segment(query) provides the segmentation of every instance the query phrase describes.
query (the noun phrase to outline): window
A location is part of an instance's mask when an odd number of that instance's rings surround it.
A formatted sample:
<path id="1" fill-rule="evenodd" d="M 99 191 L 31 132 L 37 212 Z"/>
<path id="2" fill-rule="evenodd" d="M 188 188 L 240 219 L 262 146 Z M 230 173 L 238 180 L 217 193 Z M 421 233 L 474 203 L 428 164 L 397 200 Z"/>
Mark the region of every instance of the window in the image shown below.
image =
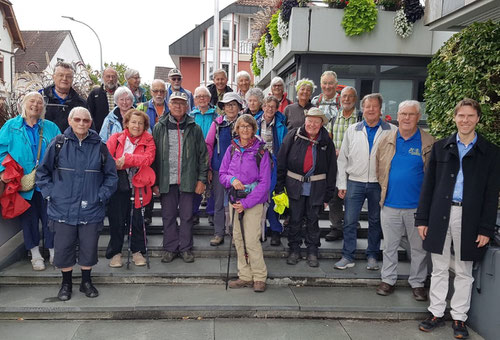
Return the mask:
<path id="1" fill-rule="evenodd" d="M 237 72 L 236 71 L 236 66 L 238 65 L 234 64 L 233 65 L 233 69 L 232 78 L 232 82 L 235 83 L 235 76 Z"/>
<path id="2" fill-rule="evenodd" d="M 205 48 L 206 46 L 206 39 L 207 31 L 204 31 L 202 35 L 202 48 Z"/>
<path id="3" fill-rule="evenodd" d="M 232 79 L 229 76 L 229 64 L 227 63 L 222 63 L 222 70 L 223 68 L 226 72 L 228 76 L 228 79 Z"/>
<path id="4" fill-rule="evenodd" d="M 214 72 L 213 68 L 213 64 L 211 61 L 209 64 L 209 80 L 212 81 L 213 81 L 213 72 Z"/>
<path id="5" fill-rule="evenodd" d="M 233 49 L 236 49 L 237 33 L 237 25 L 235 24 L 233 24 Z"/>
<path id="6" fill-rule="evenodd" d="M 204 62 L 202 62 L 201 65 L 201 81 L 205 82 L 206 72 L 206 67 Z"/>
<path id="7" fill-rule="evenodd" d="M 4 57 L 0 52 L 0 81 L 3 82 L 4 80 Z"/>
<path id="8" fill-rule="evenodd" d="M 390 115 L 393 120 L 396 120 L 397 118 L 398 105 L 403 101 L 412 98 L 413 81 L 409 80 L 380 80 L 379 91 L 382 95 L 384 100 L 383 105 L 382 111 L 384 115 Z"/>
<path id="9" fill-rule="evenodd" d="M 214 31 L 213 26 L 210 26 L 208 30 L 209 32 L 208 31 L 209 37 L 209 47 L 214 47 Z"/>
<path id="10" fill-rule="evenodd" d="M 222 22 L 222 47 L 229 47 L 230 37 L 230 23 L 228 22 Z"/>

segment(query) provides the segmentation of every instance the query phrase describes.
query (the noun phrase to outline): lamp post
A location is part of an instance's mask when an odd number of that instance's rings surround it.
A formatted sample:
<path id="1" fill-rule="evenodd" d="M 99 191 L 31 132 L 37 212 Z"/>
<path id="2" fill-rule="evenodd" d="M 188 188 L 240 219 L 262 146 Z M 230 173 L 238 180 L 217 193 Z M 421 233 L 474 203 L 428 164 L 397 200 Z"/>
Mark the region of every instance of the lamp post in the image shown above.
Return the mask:
<path id="1" fill-rule="evenodd" d="M 100 67 L 101 73 L 103 72 L 103 68 L 102 49 L 102 45 L 99 37 L 95 30 L 90 26 L 87 24 L 72 17 L 68 16 L 62 16 L 62 18 L 68 19 L 82 24 L 88 27 L 95 35 L 99 43 L 100 53 Z"/>

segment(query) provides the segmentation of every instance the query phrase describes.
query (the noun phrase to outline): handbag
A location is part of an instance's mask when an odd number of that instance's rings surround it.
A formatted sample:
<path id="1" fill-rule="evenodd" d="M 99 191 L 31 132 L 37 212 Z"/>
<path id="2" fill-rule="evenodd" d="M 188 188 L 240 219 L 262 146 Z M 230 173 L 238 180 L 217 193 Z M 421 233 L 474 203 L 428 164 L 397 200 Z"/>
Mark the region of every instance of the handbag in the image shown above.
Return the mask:
<path id="1" fill-rule="evenodd" d="M 21 179 L 21 187 L 20 191 L 24 192 L 32 190 L 35 186 L 35 180 L 36 170 L 39 164 L 39 162 L 41 151 L 43 135 L 43 124 L 40 128 L 39 141 L 37 156 L 36 162 L 35 166 L 31 172 L 22 176 Z"/>

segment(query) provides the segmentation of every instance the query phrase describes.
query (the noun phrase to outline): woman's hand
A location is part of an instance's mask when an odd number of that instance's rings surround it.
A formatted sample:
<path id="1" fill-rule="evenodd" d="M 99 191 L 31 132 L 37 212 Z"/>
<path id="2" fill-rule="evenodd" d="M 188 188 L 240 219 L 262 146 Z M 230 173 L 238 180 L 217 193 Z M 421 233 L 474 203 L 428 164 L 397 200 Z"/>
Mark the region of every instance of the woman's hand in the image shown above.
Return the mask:
<path id="1" fill-rule="evenodd" d="M 154 195 L 156 196 L 160 196 L 159 186 L 153 186 L 152 189 Z"/>
<path id="2" fill-rule="evenodd" d="M 11 182 L 11 179 L 5 179 L 4 177 L 4 173 L 3 171 L 0 175 L 0 180 L 5 183 L 7 183 Z"/>
<path id="3" fill-rule="evenodd" d="M 233 209 L 237 210 L 236 211 L 236 212 L 241 213 L 244 211 L 244 208 L 240 201 L 235 202 L 237 203 L 232 204 Z"/>
<path id="4" fill-rule="evenodd" d="M 245 188 L 244 186 L 238 179 L 234 179 L 234 180 L 231 185 L 237 190 L 245 190 Z"/>
<path id="5" fill-rule="evenodd" d="M 116 167 L 119 171 L 120 170 L 123 168 L 125 161 L 125 155 L 123 155 L 123 156 L 115 160 L 117 161 L 115 161 Z"/>

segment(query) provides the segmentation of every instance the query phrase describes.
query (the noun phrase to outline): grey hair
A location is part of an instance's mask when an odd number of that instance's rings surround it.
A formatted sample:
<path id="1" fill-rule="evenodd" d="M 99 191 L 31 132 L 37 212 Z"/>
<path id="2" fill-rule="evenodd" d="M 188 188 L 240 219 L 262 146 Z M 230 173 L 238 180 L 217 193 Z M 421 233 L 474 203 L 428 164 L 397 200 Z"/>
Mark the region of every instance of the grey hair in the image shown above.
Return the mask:
<path id="1" fill-rule="evenodd" d="M 248 101 L 251 96 L 255 96 L 261 104 L 262 106 L 264 98 L 264 94 L 262 90 L 259 88 L 253 87 L 255 88 L 250 88 L 247 92 L 245 96 L 245 100 Z"/>
<path id="2" fill-rule="evenodd" d="M 248 78 L 249 81 L 251 81 L 251 77 L 249 73 L 247 71 L 241 70 L 243 71 L 239 71 L 236 75 L 236 82 L 238 82 L 241 77 L 245 77 Z"/>
<path id="3" fill-rule="evenodd" d="M 217 70 L 213 72 L 213 76 L 215 79 L 215 76 L 219 74 L 223 74 L 226 79 L 228 78 L 227 72 L 224 69 L 220 68 L 222 69 L 217 69 Z"/>
<path id="4" fill-rule="evenodd" d="M 139 76 L 139 71 L 138 71 L 134 69 L 128 68 L 124 73 L 124 78 L 127 80 L 133 77 L 138 76 Z"/>
<path id="5" fill-rule="evenodd" d="M 398 107 L 398 112 L 402 110 L 405 107 L 414 107 L 418 110 L 417 111 L 419 115 L 421 113 L 420 104 L 418 101 L 414 100 L 406 100 L 402 102 L 401 102 Z"/>
<path id="6" fill-rule="evenodd" d="M 271 84 L 270 85 L 271 87 L 278 83 L 281 83 L 284 87 L 285 85 L 284 81 L 281 77 L 277 76 L 275 77 L 271 80 Z"/>
<path id="7" fill-rule="evenodd" d="M 357 99 L 358 97 L 358 96 L 357 92 L 355 88 L 351 86 L 346 86 L 342 89 L 341 94 L 341 96 L 346 92 L 350 90 L 353 91 Z"/>
<path id="8" fill-rule="evenodd" d="M 240 126 L 242 122 L 244 122 L 252 126 L 253 131 L 253 135 L 254 137 L 256 133 L 258 128 L 257 123 L 254 117 L 250 114 L 243 114 L 235 122 L 233 131 L 236 135 L 240 135 L 238 133 L 239 126 Z"/>
<path id="9" fill-rule="evenodd" d="M 195 97 L 197 93 L 202 92 L 203 92 L 209 96 L 211 96 L 210 92 L 207 87 L 203 86 L 200 86 L 195 89 L 194 93 Z"/>
<path id="10" fill-rule="evenodd" d="M 55 66 L 54 69 L 54 74 L 57 67 L 61 67 L 66 69 L 70 69 L 74 74 L 75 70 L 71 63 L 66 62 L 62 61 L 58 61 Z"/>
<path id="11" fill-rule="evenodd" d="M 369 94 L 365 95 L 361 101 L 361 107 L 363 107 L 365 102 L 365 101 L 370 100 L 374 100 L 372 99 L 378 100 L 379 104 L 380 104 L 380 108 L 382 108 L 383 100 L 383 98 L 381 94 L 379 93 L 371 93 L 373 94 Z"/>
<path id="12" fill-rule="evenodd" d="M 26 105 L 28 100 L 33 97 L 39 97 L 41 98 L 43 103 L 44 103 L 41 115 L 40 114 L 40 118 L 44 118 L 46 112 L 46 108 L 42 94 L 38 92 L 34 91 L 26 94 L 22 100 L 21 105 L 21 117 L 26 118 Z"/>
<path id="13" fill-rule="evenodd" d="M 151 84 L 152 86 L 155 83 L 159 83 L 163 85 L 166 89 L 166 82 L 164 80 L 160 79 L 154 79 Z"/>
<path id="14" fill-rule="evenodd" d="M 121 86 L 117 88 L 113 95 L 114 103 L 116 104 L 118 103 L 118 99 L 124 94 L 127 94 L 129 98 L 133 101 L 134 101 L 134 97 L 132 93 L 128 87 L 124 86 Z"/>
<path id="15" fill-rule="evenodd" d="M 276 108 L 278 109 L 280 104 L 279 100 L 275 97 L 271 95 L 269 95 L 264 98 L 264 103 L 267 104 L 271 102 L 275 102 L 276 104 Z"/>
<path id="16" fill-rule="evenodd" d="M 81 112 L 88 116 L 88 117 L 92 122 L 92 117 L 88 109 L 84 107 L 80 106 L 77 107 L 74 107 L 70 112 L 68 117 L 69 121 L 70 119 L 71 121 L 74 115 L 75 114 Z"/>
<path id="17" fill-rule="evenodd" d="M 333 76 L 336 82 L 338 82 L 337 74 L 334 71 L 328 70 L 324 72 L 323 72 L 320 78 L 320 82 L 323 78 L 323 77 L 328 76 L 328 75 Z"/>

